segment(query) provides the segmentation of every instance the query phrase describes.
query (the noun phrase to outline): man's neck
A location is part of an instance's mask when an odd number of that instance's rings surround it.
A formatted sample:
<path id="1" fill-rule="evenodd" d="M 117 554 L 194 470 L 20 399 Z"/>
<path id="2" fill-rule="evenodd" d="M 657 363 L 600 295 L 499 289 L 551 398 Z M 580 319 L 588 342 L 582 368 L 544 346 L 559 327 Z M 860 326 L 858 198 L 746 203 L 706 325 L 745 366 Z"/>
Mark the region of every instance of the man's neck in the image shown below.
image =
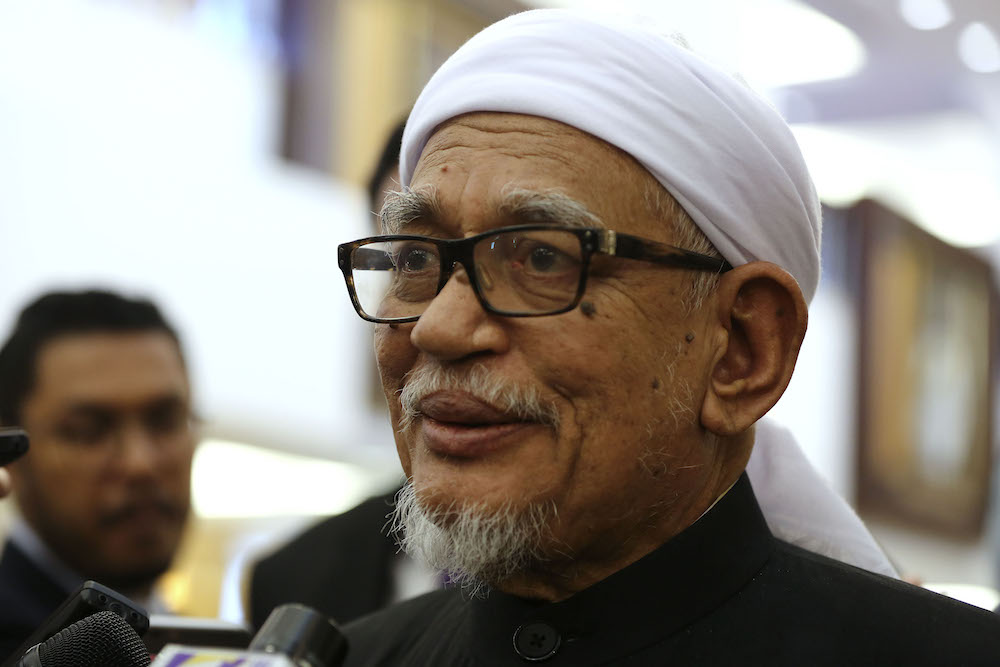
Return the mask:
<path id="1" fill-rule="evenodd" d="M 731 489 L 739 478 L 740 470 L 733 475 L 721 472 L 706 482 L 703 491 L 685 504 L 683 508 L 674 505 L 633 520 L 631 526 L 615 534 L 608 534 L 594 546 L 583 552 L 572 552 L 559 545 L 551 545 L 543 552 L 561 554 L 556 557 L 537 562 L 504 581 L 491 587 L 518 597 L 554 602 L 564 600 L 625 568 L 654 551 L 704 517 Z"/>
<path id="2" fill-rule="evenodd" d="M 86 579 L 57 555 L 44 541 L 35 529 L 21 515 L 13 520 L 9 534 L 9 538 L 36 566 L 47 574 L 68 595 L 72 594 Z M 155 592 L 152 583 L 128 588 L 114 586 L 112 582 L 98 581 L 110 586 L 151 613 L 166 613 L 166 606 Z"/>
<path id="3" fill-rule="evenodd" d="M 23 517 L 18 516 L 12 523 L 8 538 L 40 569 L 46 573 L 54 582 L 66 591 L 67 595 L 71 593 L 84 581 L 84 577 L 80 575 L 55 554 L 42 539 L 30 524 Z"/>

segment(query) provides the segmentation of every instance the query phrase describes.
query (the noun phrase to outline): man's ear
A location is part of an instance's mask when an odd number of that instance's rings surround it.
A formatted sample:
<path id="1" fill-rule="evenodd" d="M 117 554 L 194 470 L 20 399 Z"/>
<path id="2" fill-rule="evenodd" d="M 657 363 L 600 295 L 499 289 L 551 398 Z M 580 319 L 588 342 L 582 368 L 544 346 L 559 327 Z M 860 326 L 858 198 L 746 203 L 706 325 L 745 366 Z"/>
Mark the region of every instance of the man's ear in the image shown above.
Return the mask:
<path id="1" fill-rule="evenodd" d="M 792 276 L 776 265 L 768 262 L 753 262 L 735 268 L 723 275 L 718 286 L 716 318 L 710 324 L 716 331 L 717 347 L 701 412 L 701 424 L 716 435 L 731 436 L 744 432 L 771 408 L 783 393 L 791 377 L 807 325 L 808 312 L 801 290 Z"/>

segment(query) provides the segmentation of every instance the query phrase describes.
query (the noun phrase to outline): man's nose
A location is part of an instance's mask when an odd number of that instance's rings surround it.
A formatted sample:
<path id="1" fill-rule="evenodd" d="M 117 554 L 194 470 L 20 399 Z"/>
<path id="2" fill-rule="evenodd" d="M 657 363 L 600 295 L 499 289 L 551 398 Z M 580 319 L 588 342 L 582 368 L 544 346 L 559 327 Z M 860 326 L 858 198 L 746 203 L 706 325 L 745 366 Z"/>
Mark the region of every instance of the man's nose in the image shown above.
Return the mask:
<path id="1" fill-rule="evenodd" d="M 112 466 L 130 476 L 150 476 L 155 475 L 160 454 L 159 445 L 155 436 L 140 420 L 129 420 L 121 425 L 118 435 L 119 442 L 114 454 L 117 460 L 112 462 Z"/>
<path id="2" fill-rule="evenodd" d="M 441 360 L 457 360 L 477 354 L 488 353 L 500 354 L 507 350 L 509 341 L 501 318 L 486 312 L 475 295 L 464 267 L 458 265 L 440 293 L 432 300 L 411 331 L 411 341 L 415 347 Z"/>

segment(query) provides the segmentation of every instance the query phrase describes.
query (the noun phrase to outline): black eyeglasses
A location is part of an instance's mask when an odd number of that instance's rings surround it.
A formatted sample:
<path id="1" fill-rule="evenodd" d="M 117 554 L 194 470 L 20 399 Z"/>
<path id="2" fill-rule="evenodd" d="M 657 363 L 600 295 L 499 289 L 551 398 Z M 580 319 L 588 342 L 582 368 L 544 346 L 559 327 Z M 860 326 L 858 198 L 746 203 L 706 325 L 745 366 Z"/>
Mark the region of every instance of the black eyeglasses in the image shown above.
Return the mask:
<path id="1" fill-rule="evenodd" d="M 453 240 L 410 235 L 391 235 L 366 238 L 338 245 L 338 259 L 354 308 L 363 319 L 379 323 L 399 323 L 416 321 L 449 280 L 457 264 L 464 266 L 477 300 L 487 312 L 507 317 L 527 317 L 559 314 L 575 309 L 584 294 L 591 257 L 596 254 L 647 261 L 678 268 L 723 273 L 733 268 L 727 261 L 638 237 L 599 228 L 576 228 L 545 224 L 504 227 L 466 238 Z"/>

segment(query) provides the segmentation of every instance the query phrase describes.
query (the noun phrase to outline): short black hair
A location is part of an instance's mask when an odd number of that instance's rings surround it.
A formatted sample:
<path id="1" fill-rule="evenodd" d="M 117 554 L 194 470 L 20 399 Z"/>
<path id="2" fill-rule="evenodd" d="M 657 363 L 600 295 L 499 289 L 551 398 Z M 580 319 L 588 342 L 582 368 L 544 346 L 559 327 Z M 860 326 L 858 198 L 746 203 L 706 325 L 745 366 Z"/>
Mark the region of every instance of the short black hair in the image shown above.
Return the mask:
<path id="1" fill-rule="evenodd" d="M 406 120 L 404 119 L 397 123 L 385 143 L 375 168 L 370 177 L 367 187 L 368 199 L 370 207 L 374 208 L 376 200 L 381 193 L 379 189 L 381 183 L 392 170 L 400 164 L 401 143 Z M 378 214 L 378 210 L 373 212 Z"/>
<path id="2" fill-rule="evenodd" d="M 0 349 L 0 424 L 11 426 L 18 425 L 23 402 L 34 388 L 37 361 L 41 348 L 51 340 L 64 335 L 105 332 L 119 333 L 153 331 L 168 334 L 176 344 L 183 364 L 180 342 L 177 332 L 166 320 L 156 305 L 144 298 L 130 298 L 105 290 L 92 289 L 78 292 L 49 292 L 37 298 L 21 311 L 11 334 Z"/>

